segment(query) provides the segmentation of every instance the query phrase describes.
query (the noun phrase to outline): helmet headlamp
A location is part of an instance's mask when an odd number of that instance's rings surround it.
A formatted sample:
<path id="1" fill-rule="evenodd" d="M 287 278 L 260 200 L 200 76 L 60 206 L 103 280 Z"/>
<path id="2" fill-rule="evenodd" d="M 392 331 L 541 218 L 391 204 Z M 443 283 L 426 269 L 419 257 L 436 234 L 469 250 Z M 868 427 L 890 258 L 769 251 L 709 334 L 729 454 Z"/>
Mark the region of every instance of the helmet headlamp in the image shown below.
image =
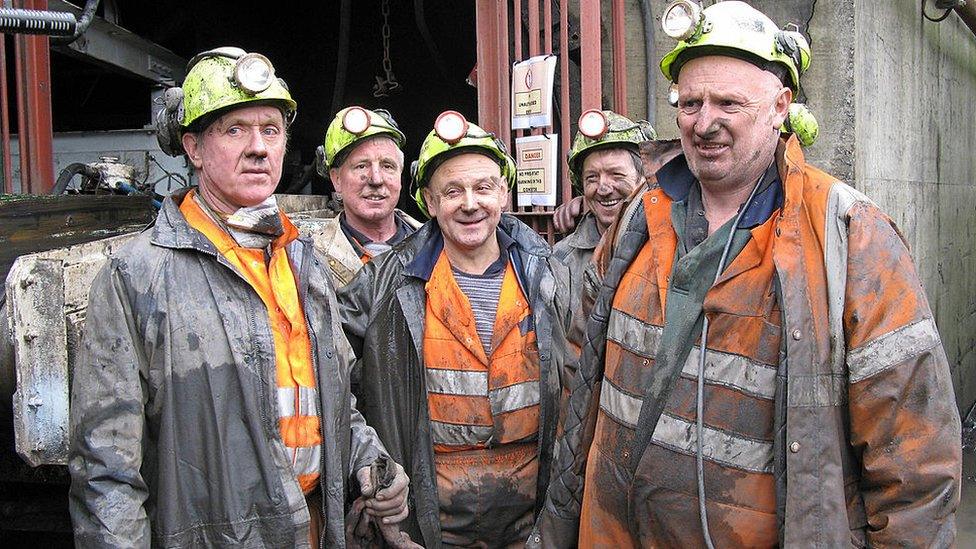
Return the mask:
<path id="1" fill-rule="evenodd" d="M 234 66 L 233 77 L 236 84 L 247 93 L 255 95 L 268 89 L 275 80 L 275 71 L 270 61 L 263 55 L 256 53 L 249 53 L 239 58 Z"/>
<path id="2" fill-rule="evenodd" d="M 440 114 L 435 121 L 434 130 L 437 136 L 446 143 L 453 145 L 462 139 L 468 132 L 468 123 L 462 114 L 456 111 L 450 110 Z"/>
<path id="3" fill-rule="evenodd" d="M 679 100 L 679 91 L 678 87 L 676 83 L 671 83 L 667 96 L 668 103 L 673 107 L 677 107 Z"/>
<path id="4" fill-rule="evenodd" d="M 363 108 L 357 107 L 352 107 L 347 110 L 342 119 L 342 127 L 348 132 L 357 135 L 364 133 L 370 127 L 370 118 L 368 114 Z"/>
<path id="5" fill-rule="evenodd" d="M 692 37 L 696 33 L 702 13 L 701 7 L 698 3 L 691 0 L 673 0 L 665 9 L 664 15 L 662 18 L 662 26 L 665 34 L 674 39 L 680 41 L 685 41 Z"/>
<path id="6" fill-rule="evenodd" d="M 598 139 L 607 133 L 609 126 L 607 118 L 601 110 L 591 109 L 582 113 L 578 122 L 578 129 L 583 135 L 591 139 Z"/>

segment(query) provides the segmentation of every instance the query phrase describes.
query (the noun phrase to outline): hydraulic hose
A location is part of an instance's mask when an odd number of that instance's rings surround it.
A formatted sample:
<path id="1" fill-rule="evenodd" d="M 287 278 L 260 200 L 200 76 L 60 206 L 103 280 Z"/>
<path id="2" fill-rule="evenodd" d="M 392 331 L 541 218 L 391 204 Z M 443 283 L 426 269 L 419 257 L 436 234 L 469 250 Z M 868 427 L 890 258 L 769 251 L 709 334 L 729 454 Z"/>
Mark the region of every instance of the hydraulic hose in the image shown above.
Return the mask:
<path id="1" fill-rule="evenodd" d="M 55 184 L 50 193 L 52 195 L 59 195 L 64 194 L 70 181 L 77 175 L 82 175 L 87 178 L 96 180 L 100 178 L 99 172 L 85 163 L 72 163 L 65 167 L 61 172 Z"/>
<path id="2" fill-rule="evenodd" d="M 343 95 L 345 84 L 348 63 L 350 24 L 351 11 L 350 0 L 342 0 L 340 6 L 339 29 L 339 38 L 336 59 L 336 73 L 333 96 L 332 100 L 331 113 L 336 113 L 342 107 Z"/>
<path id="3" fill-rule="evenodd" d="M 703 320 L 697 380 L 696 403 L 696 473 L 699 504 L 699 514 L 704 540 L 708 549 L 715 549 L 709 533 L 705 496 L 703 457 L 703 438 L 704 426 L 703 422 L 704 402 L 704 378 L 707 352 L 708 316 L 703 312 Z M 765 174 L 758 179 L 747 200 L 736 216 L 725 245 L 714 277 L 712 287 L 717 282 L 723 271 L 738 226 L 742 217 L 748 208 L 765 178 Z"/>
<path id="4" fill-rule="evenodd" d="M 100 0 L 87 0 L 82 12 L 81 18 L 77 20 L 77 25 L 72 36 L 53 38 L 51 42 L 58 44 L 70 44 L 79 38 L 87 29 L 90 25 L 93 19 Z"/>

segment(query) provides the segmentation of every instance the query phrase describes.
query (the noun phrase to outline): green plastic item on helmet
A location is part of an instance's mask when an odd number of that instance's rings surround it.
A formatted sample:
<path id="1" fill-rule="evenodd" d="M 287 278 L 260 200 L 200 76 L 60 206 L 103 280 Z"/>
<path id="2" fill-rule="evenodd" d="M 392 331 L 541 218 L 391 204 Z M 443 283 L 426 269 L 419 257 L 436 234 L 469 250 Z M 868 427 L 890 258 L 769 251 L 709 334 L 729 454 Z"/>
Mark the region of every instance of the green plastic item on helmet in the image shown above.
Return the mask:
<path id="1" fill-rule="evenodd" d="M 625 148 L 638 153 L 640 142 L 656 139 L 656 132 L 648 122 L 641 120 L 636 122 L 609 110 L 600 111 L 595 109 L 583 112 L 578 123 L 579 130 L 575 136 L 567 160 L 573 185 L 580 186 L 583 161 L 588 154 L 598 149 L 611 148 Z"/>
<path id="2" fill-rule="evenodd" d="M 798 30 L 780 30 L 766 15 L 744 2 L 733 0 L 719 2 L 701 10 L 697 9 L 697 4 L 688 0 L 675 0 L 666 7 L 662 21 L 666 33 L 672 36 L 680 34 L 675 29 L 684 24 L 694 25 L 670 52 L 661 60 L 660 67 L 665 77 L 676 82 L 681 66 L 692 58 L 708 55 L 727 55 L 740 58 L 753 62 L 770 62 L 782 64 L 788 69 L 792 91 L 797 94 L 800 86 L 800 77 L 810 65 L 811 54 L 808 42 Z M 696 14 L 699 20 L 692 21 Z"/>
<path id="3" fill-rule="evenodd" d="M 329 126 L 324 139 L 321 172 L 326 172 L 335 166 L 337 158 L 341 158 L 344 152 L 351 150 L 354 145 L 365 139 L 378 135 L 387 135 L 395 142 L 398 148 L 402 149 L 407 139 L 389 112 L 383 109 L 371 110 L 356 106 L 351 106 L 338 111 Z"/>
<path id="4" fill-rule="evenodd" d="M 221 47 L 198 54 L 189 62 L 187 74 L 182 85 L 183 97 L 180 124 L 184 129 L 189 127 L 203 116 L 231 106 L 259 101 L 280 103 L 284 108 L 286 119 L 289 123 L 298 107 L 283 81 L 275 76 L 274 69 L 269 60 L 261 54 L 249 53 L 237 47 Z"/>
<path id="5" fill-rule="evenodd" d="M 789 111 L 788 116 L 781 130 L 786 133 L 792 133 L 796 135 L 801 145 L 805 147 L 811 146 L 815 141 L 819 133 L 819 124 L 812 112 L 804 104 L 798 103 L 792 103 L 789 107 Z"/>
<path id="6" fill-rule="evenodd" d="M 516 183 L 517 171 L 515 161 L 508 153 L 506 146 L 492 133 L 486 131 L 477 125 L 466 121 L 463 116 L 455 111 L 446 111 L 438 116 L 433 129 L 423 141 L 418 157 L 411 165 L 411 172 L 415 201 L 422 212 L 430 218 L 421 190 L 428 185 L 431 176 L 438 165 L 444 160 L 462 152 L 472 152 L 485 154 L 496 160 L 501 168 L 501 174 L 511 188 Z"/>

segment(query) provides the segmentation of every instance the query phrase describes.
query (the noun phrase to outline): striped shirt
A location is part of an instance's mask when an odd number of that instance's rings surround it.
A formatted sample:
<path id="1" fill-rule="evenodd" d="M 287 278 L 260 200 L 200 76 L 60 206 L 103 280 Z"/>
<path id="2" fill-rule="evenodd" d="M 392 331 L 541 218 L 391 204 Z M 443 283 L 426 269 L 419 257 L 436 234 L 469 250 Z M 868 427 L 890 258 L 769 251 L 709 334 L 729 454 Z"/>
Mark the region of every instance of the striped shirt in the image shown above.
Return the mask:
<path id="1" fill-rule="evenodd" d="M 502 284 L 505 272 L 505 264 L 501 263 L 502 269 L 494 269 L 490 267 L 486 273 L 481 275 L 474 275 L 462 272 L 452 267 L 452 272 L 459 287 L 468 299 L 471 306 L 476 325 L 477 332 L 487 356 L 491 357 L 491 347 L 498 304 Z"/>

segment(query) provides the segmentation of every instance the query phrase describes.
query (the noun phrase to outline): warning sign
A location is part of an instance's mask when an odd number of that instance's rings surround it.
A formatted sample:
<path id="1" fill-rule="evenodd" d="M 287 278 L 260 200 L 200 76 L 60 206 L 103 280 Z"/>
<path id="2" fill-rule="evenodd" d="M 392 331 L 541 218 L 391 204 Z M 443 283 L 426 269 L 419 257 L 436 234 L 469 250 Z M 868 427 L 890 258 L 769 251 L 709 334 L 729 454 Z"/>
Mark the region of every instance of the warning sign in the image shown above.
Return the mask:
<path id="1" fill-rule="evenodd" d="M 542 135 L 516 138 L 517 183 L 517 206 L 556 206 L 556 188 L 558 145 L 558 134 Z"/>

